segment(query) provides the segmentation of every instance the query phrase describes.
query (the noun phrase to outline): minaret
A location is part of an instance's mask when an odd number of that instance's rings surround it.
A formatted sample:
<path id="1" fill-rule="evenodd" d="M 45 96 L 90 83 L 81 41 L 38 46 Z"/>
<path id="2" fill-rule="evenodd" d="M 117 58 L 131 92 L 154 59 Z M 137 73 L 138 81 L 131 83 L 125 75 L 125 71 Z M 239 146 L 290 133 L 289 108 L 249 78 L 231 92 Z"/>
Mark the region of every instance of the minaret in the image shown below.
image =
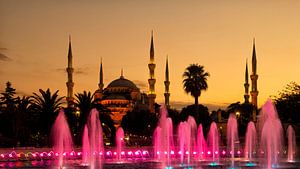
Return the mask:
<path id="1" fill-rule="evenodd" d="M 166 63 L 165 78 L 164 85 L 165 83 L 165 94 L 164 92 L 165 100 L 165 104 L 168 109 L 170 107 L 169 100 L 170 95 L 169 90 L 170 81 L 169 80 L 169 73 L 168 62 L 168 58 L 167 56 Z"/>
<path id="2" fill-rule="evenodd" d="M 72 66 L 72 59 L 73 55 L 72 57 L 71 41 L 71 36 L 69 36 L 69 43 L 68 60 L 68 67 L 66 69 L 68 77 L 68 81 L 66 82 L 67 90 L 67 95 L 66 99 L 68 104 L 68 108 L 70 106 L 72 106 L 73 100 L 74 102 L 73 93 L 73 85 L 74 87 L 73 78 L 73 72 L 74 70 Z"/>
<path id="3" fill-rule="evenodd" d="M 102 61 L 102 57 L 101 60 L 100 66 L 99 79 L 99 83 L 98 84 L 99 90 L 102 94 L 104 85 L 103 80 L 103 70 Z"/>
<path id="4" fill-rule="evenodd" d="M 151 36 L 150 54 L 150 63 L 148 65 L 149 70 L 150 74 L 150 78 L 148 79 L 149 87 L 149 91 L 148 95 L 149 99 L 149 106 L 150 112 L 154 113 L 155 111 L 155 106 L 154 108 L 156 95 L 155 92 L 155 84 L 156 80 L 154 76 L 155 65 L 154 60 L 154 52 L 153 35 L 153 30 Z"/>
<path id="5" fill-rule="evenodd" d="M 245 84 L 244 82 L 245 92 L 244 97 L 245 101 L 243 102 L 248 103 L 249 103 L 249 81 L 248 68 L 248 64 L 246 60 L 246 64 L 245 77 Z"/>
<path id="6" fill-rule="evenodd" d="M 250 91 L 251 97 L 251 102 L 255 108 L 256 110 L 257 108 L 257 98 L 258 94 L 257 85 L 257 81 L 258 77 L 257 72 L 257 64 L 256 55 L 255 44 L 255 40 L 254 38 L 253 45 L 252 62 L 252 73 L 250 77 L 251 79 L 251 93 Z M 253 111 L 253 121 L 256 121 L 256 111 L 257 110 Z"/>

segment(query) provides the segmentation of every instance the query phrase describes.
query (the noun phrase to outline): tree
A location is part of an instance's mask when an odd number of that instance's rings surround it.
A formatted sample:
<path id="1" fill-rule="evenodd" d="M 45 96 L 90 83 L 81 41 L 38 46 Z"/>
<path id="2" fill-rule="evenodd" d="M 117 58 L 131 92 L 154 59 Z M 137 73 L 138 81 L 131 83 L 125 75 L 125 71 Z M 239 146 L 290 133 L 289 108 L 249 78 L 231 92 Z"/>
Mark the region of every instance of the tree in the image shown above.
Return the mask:
<path id="1" fill-rule="evenodd" d="M 194 97 L 195 101 L 196 111 L 198 111 L 198 99 L 201 95 L 201 93 L 204 89 L 204 91 L 208 89 L 207 78 L 210 76 L 208 72 L 205 71 L 203 66 L 196 64 L 192 64 L 186 68 L 184 73 L 183 74 L 183 87 L 186 93 L 190 94 Z M 198 112 L 196 112 L 196 117 L 198 120 Z"/>
<path id="2" fill-rule="evenodd" d="M 34 119 L 31 113 L 31 98 L 27 96 L 23 96 L 22 98 L 18 97 L 16 102 L 17 102 L 16 106 L 15 119 L 15 126 L 14 128 L 16 129 L 15 134 L 15 136 L 19 142 L 21 146 L 27 145 L 26 144 L 26 140 L 27 142 L 31 133 L 30 132 L 32 128 L 35 128 L 36 119 Z"/>
<path id="3" fill-rule="evenodd" d="M 46 91 L 39 89 L 40 95 L 36 94 L 38 93 L 33 93 L 33 96 L 31 96 L 32 100 L 32 107 L 35 112 L 39 114 L 39 122 L 38 127 L 39 125 L 39 130 L 43 135 L 47 136 L 49 133 L 51 129 L 53 123 L 63 102 L 64 97 L 59 97 L 58 93 L 59 91 L 58 90 L 53 93 L 55 94 L 51 94 L 49 87 Z M 44 140 L 47 141 L 49 140 Z"/>
<path id="4" fill-rule="evenodd" d="M 277 97 L 274 96 L 275 103 L 278 113 L 279 117 L 283 123 L 284 122 L 299 123 L 300 121 L 300 116 L 299 112 L 300 108 L 300 85 L 295 82 L 290 82 L 290 83 L 286 85 L 286 87 L 281 91 Z"/>
<path id="5" fill-rule="evenodd" d="M 93 96 L 89 90 L 89 92 L 85 91 L 82 92 L 84 93 L 79 93 L 75 94 L 76 100 L 76 107 L 78 107 L 80 111 L 80 116 L 79 127 L 81 130 L 79 131 L 83 131 L 84 127 L 85 124 L 88 116 L 90 112 L 93 107 Z"/>
<path id="6" fill-rule="evenodd" d="M 6 86 L 5 91 L 1 93 L 0 102 L 1 106 L 0 119 L 0 133 L 2 133 L 7 137 L 13 138 L 16 129 L 15 128 L 15 120 L 16 102 L 17 99 L 13 96 L 16 94 L 16 89 L 13 88 L 11 83 L 8 81 L 6 84 Z"/>

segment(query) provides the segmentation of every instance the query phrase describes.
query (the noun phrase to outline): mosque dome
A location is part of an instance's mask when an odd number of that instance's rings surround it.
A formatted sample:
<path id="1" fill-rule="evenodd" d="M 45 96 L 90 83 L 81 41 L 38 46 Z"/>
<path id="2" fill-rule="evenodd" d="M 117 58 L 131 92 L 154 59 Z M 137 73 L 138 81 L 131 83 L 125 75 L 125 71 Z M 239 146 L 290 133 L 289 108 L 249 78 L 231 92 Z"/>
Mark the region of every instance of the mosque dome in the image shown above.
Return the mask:
<path id="1" fill-rule="evenodd" d="M 108 89 L 113 88 L 125 88 L 133 90 L 138 90 L 137 86 L 131 81 L 127 79 L 125 79 L 122 75 L 120 78 L 113 81 L 107 86 Z"/>

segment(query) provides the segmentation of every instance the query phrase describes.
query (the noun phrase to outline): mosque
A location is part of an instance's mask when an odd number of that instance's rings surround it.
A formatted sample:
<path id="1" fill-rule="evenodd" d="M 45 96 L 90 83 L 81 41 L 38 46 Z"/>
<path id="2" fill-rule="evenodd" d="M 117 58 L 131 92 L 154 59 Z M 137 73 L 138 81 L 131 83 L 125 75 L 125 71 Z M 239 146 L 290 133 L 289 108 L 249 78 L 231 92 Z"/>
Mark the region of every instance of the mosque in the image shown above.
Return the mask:
<path id="1" fill-rule="evenodd" d="M 155 85 L 156 81 L 155 76 L 155 67 L 156 67 L 154 54 L 154 49 L 153 32 L 151 36 L 150 51 L 150 60 L 148 65 L 149 71 L 149 80 L 148 78 L 149 89 L 148 93 L 142 93 L 138 87 L 130 80 L 125 78 L 122 70 L 120 78 L 116 79 L 111 82 L 104 89 L 103 75 L 104 77 L 103 71 L 102 60 L 100 66 L 98 89 L 94 92 L 94 100 L 98 103 L 103 105 L 103 106 L 111 111 L 110 115 L 114 122 L 116 128 L 120 125 L 123 117 L 126 113 L 135 109 L 142 110 L 148 110 L 152 113 L 156 112 L 155 111 L 155 100 L 156 96 L 155 89 Z M 68 64 L 67 70 L 68 80 L 66 84 L 67 86 L 67 102 L 69 107 L 74 102 L 73 93 L 74 82 L 73 81 L 73 75 L 72 58 L 73 60 L 71 45 L 71 41 L 69 38 Z M 165 88 L 165 94 L 164 92 L 165 100 L 165 105 L 169 108 L 169 99 L 170 95 L 169 90 L 170 81 L 169 80 L 168 59 L 166 60 L 165 81 L 164 80 Z"/>
<path id="2" fill-rule="evenodd" d="M 150 51 L 150 58 L 148 66 L 149 70 L 149 77 L 148 81 L 149 87 L 148 93 L 142 93 L 138 87 L 138 86 L 128 79 L 125 78 L 122 70 L 120 78 L 116 79 L 111 82 L 104 89 L 103 76 L 104 76 L 103 71 L 102 60 L 100 65 L 99 78 L 98 88 L 94 94 L 94 100 L 98 103 L 103 105 L 103 106 L 111 111 L 110 115 L 114 122 L 116 128 L 120 126 L 123 117 L 126 113 L 135 109 L 144 110 L 148 110 L 153 113 L 155 112 L 155 100 L 156 96 L 155 89 L 155 85 L 156 81 L 155 76 L 155 67 L 156 67 L 154 54 L 154 48 L 153 33 L 151 34 Z M 249 98 L 251 95 L 251 102 L 257 109 L 257 98 L 258 94 L 257 85 L 257 80 L 258 78 L 256 64 L 257 66 L 255 46 L 255 42 L 253 43 L 252 62 L 252 74 L 250 75 L 251 81 L 251 91 L 249 96 L 249 86 L 248 63 L 246 63 L 245 80 L 244 86 L 245 88 L 245 93 L 244 95 L 245 103 L 249 103 Z M 73 60 L 71 45 L 71 40 L 69 38 L 68 66 L 66 69 L 68 77 L 68 81 L 66 82 L 67 88 L 67 98 L 68 107 L 74 103 L 73 92 L 74 83 L 73 80 L 73 75 L 72 58 Z M 168 108 L 170 106 L 169 102 L 170 94 L 169 87 L 170 83 L 169 79 L 168 58 L 166 60 L 165 75 L 165 79 L 164 83 L 165 87 L 165 91 L 164 95 L 165 99 L 165 104 Z M 256 121 L 256 111 L 253 111 L 253 121 Z"/>

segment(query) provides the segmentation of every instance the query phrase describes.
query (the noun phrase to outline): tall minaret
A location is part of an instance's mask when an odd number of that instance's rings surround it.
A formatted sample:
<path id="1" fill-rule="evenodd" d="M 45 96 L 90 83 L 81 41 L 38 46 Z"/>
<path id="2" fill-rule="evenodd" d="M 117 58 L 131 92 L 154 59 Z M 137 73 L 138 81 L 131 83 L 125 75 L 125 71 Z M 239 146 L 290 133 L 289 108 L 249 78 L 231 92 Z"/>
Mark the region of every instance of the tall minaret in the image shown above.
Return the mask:
<path id="1" fill-rule="evenodd" d="M 251 97 L 251 102 L 256 109 L 257 109 L 257 98 L 258 94 L 257 85 L 257 81 L 258 77 L 257 72 L 257 64 L 256 55 L 255 44 L 255 40 L 254 38 L 253 45 L 252 62 L 252 73 L 250 77 L 251 79 L 251 93 L 250 91 Z M 257 110 L 253 111 L 253 121 L 256 121 L 256 111 Z"/>
<path id="2" fill-rule="evenodd" d="M 245 101 L 243 102 L 248 103 L 249 103 L 249 81 L 248 68 L 248 64 L 246 60 L 246 64 L 245 77 L 245 84 L 244 82 L 245 92 L 244 97 Z"/>
<path id="3" fill-rule="evenodd" d="M 103 92 L 104 83 L 103 82 L 103 72 L 102 61 L 102 57 L 101 59 L 100 68 L 99 77 L 99 81 L 98 86 L 101 93 Z"/>
<path id="4" fill-rule="evenodd" d="M 148 79 L 149 87 L 149 91 L 148 95 L 149 99 L 149 106 L 150 112 L 154 113 L 155 111 L 155 106 L 154 108 L 156 95 L 155 92 L 155 84 L 156 80 L 154 74 L 154 72 L 156 64 L 154 62 L 154 51 L 153 34 L 153 30 L 151 36 L 150 54 L 150 63 L 148 65 L 149 70 L 150 74 L 150 78 Z"/>
<path id="5" fill-rule="evenodd" d="M 67 98 L 66 98 L 68 105 L 68 107 L 71 106 L 74 100 L 73 95 L 73 88 L 74 84 L 73 79 L 73 72 L 74 70 L 72 66 L 72 59 L 73 55 L 72 57 L 71 41 L 71 36 L 69 36 L 69 43 L 68 60 L 68 67 L 66 69 L 68 77 L 68 81 L 66 82 L 67 90 Z"/>
<path id="6" fill-rule="evenodd" d="M 166 63 L 165 78 L 164 85 L 165 83 L 165 94 L 164 92 L 165 100 L 165 104 L 168 109 L 170 107 L 169 100 L 170 95 L 169 90 L 170 81 L 169 80 L 169 73 L 168 62 L 168 58 L 167 56 Z"/>

